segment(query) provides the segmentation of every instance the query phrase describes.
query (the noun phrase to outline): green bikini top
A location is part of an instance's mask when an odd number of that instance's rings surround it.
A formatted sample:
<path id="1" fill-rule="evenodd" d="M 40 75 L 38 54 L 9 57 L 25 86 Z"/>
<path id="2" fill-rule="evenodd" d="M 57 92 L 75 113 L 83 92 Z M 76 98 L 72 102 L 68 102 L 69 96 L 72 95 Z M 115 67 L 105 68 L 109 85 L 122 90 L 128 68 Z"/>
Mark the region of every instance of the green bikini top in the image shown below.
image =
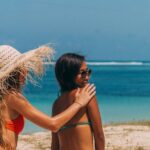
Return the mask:
<path id="1" fill-rule="evenodd" d="M 61 127 L 63 128 L 60 128 L 59 132 L 60 132 L 68 128 L 72 128 L 77 126 L 80 125 L 91 125 L 91 122 L 80 122 L 75 124 L 71 124 Z"/>

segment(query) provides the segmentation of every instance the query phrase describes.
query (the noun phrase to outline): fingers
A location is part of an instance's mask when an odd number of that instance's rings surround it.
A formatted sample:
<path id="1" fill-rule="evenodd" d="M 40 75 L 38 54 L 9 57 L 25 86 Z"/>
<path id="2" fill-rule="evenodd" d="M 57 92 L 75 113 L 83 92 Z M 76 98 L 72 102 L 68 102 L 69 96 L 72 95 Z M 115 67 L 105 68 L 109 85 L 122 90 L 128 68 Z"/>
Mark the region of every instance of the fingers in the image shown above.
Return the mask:
<path id="1" fill-rule="evenodd" d="M 96 87 L 94 86 L 92 87 L 90 87 L 92 88 L 87 91 L 90 95 L 94 92 L 96 91 Z"/>
<path id="2" fill-rule="evenodd" d="M 83 89 L 83 91 L 89 91 L 94 87 L 96 86 L 93 84 L 87 84 Z"/>
<path id="3" fill-rule="evenodd" d="M 90 95 L 90 99 L 94 96 L 96 95 L 96 91 L 92 92 Z"/>
<path id="4" fill-rule="evenodd" d="M 86 91 L 87 89 L 90 85 L 89 83 L 87 84 L 86 84 L 84 88 L 83 87 L 82 91 Z"/>
<path id="5" fill-rule="evenodd" d="M 95 90 L 96 88 L 94 84 L 92 84 L 88 86 L 86 90 L 87 92 L 91 92 Z"/>
<path id="6" fill-rule="evenodd" d="M 93 85 L 95 84 L 87 84 L 80 92 L 80 88 L 77 89 L 76 93 L 76 97 L 75 102 L 79 103 L 82 107 L 86 105 L 96 93 L 95 89 L 97 88 Z"/>
<path id="7" fill-rule="evenodd" d="M 82 92 L 87 92 L 89 94 L 90 100 L 96 93 L 96 88 L 94 84 L 88 84 L 83 88 Z"/>

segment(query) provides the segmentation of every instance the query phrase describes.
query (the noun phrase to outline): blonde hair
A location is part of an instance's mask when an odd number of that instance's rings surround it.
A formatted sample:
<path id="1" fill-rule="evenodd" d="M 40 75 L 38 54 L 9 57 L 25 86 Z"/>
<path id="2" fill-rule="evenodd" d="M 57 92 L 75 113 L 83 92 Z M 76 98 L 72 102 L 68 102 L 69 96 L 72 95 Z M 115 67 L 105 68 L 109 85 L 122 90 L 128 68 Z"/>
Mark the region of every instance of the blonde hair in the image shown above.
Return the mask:
<path id="1" fill-rule="evenodd" d="M 6 132 L 5 123 L 5 119 L 3 115 L 3 111 L 4 111 L 6 106 L 3 98 L 1 96 L 0 103 L 0 148 L 3 148 L 5 150 L 11 150 L 12 148 L 11 149 L 11 144 L 8 140 Z"/>
<path id="2" fill-rule="evenodd" d="M 6 106 L 4 96 L 8 94 L 9 91 L 19 91 L 21 89 L 21 85 L 19 81 L 20 71 L 21 70 L 17 68 L 16 70 L 11 73 L 10 74 L 10 75 L 4 82 L 6 89 L 6 91 L 0 90 L 0 148 L 3 148 L 5 150 L 11 150 L 12 148 L 11 149 L 11 144 L 7 137 L 6 129 L 5 126 L 6 122 L 4 117 L 3 114 L 4 116 L 4 111 L 6 108 Z"/>

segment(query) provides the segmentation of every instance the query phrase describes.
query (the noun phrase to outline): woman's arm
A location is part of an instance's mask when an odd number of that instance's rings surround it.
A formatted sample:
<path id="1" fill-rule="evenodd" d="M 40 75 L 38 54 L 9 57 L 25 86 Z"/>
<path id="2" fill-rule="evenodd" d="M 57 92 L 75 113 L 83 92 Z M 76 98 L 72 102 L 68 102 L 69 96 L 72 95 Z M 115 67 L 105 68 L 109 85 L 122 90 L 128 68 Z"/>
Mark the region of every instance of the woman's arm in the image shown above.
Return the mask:
<path id="1" fill-rule="evenodd" d="M 88 109 L 88 115 L 90 120 L 92 124 L 92 128 L 94 133 L 95 145 L 95 150 L 104 150 L 105 148 L 105 140 L 103 131 L 101 117 L 97 102 L 96 97 L 95 95 L 90 102 L 87 107 Z"/>
<path id="2" fill-rule="evenodd" d="M 8 99 L 7 100 L 8 106 L 12 109 L 23 115 L 26 118 L 36 124 L 42 127 L 54 131 L 52 132 L 56 132 L 67 122 L 83 107 L 84 107 L 95 94 L 95 90 L 94 86 L 90 85 L 87 85 L 79 94 L 79 90 L 76 96 L 77 97 L 75 100 L 75 101 L 70 107 L 60 114 L 59 114 L 54 117 L 50 117 L 47 115 L 43 113 L 31 105 L 21 94 L 17 93 L 10 94 Z"/>

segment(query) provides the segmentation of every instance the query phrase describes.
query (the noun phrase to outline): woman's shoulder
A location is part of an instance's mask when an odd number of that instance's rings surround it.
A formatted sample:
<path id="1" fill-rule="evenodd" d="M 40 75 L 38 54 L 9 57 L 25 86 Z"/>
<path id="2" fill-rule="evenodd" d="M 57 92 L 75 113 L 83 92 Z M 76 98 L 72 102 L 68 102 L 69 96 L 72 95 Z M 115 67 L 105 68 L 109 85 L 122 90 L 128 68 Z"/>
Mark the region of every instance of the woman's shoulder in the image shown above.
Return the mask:
<path id="1" fill-rule="evenodd" d="M 19 92 L 9 92 L 9 94 L 7 94 L 4 98 L 7 104 L 11 106 L 12 105 L 13 105 L 19 101 L 22 100 L 26 100 L 24 96 Z"/>
<path id="2" fill-rule="evenodd" d="M 55 99 L 53 103 L 52 108 L 54 108 L 58 105 L 59 101 L 59 98 Z"/>
<path id="3" fill-rule="evenodd" d="M 53 116 L 57 114 L 58 112 L 57 113 L 59 104 L 59 98 L 58 98 L 53 102 L 52 109 L 52 114 Z"/>
<path id="4" fill-rule="evenodd" d="M 75 96 L 76 90 L 72 90 L 72 91 L 62 93 L 54 102 L 52 107 L 52 111 L 54 115 L 55 114 L 59 113 L 64 110 L 69 106 L 71 105 Z"/>
<path id="5" fill-rule="evenodd" d="M 52 107 L 52 113 L 54 113 L 55 114 L 59 108 L 61 104 L 61 96 L 62 98 L 61 94 L 57 99 L 54 100 Z"/>
<path id="6" fill-rule="evenodd" d="M 7 94 L 7 97 L 8 101 L 10 99 L 25 99 L 25 98 L 22 94 L 22 93 L 16 91 L 14 92 L 15 91 L 9 92 L 8 96 Z"/>
<path id="7" fill-rule="evenodd" d="M 15 117 L 17 113 L 18 115 L 18 113 L 15 108 L 16 108 L 16 105 L 17 107 L 20 103 L 22 99 L 23 102 L 24 97 L 21 93 L 17 92 L 8 92 L 10 93 L 4 96 L 4 100 L 6 104 L 8 112 L 12 112 L 10 113 L 15 114 Z"/>

